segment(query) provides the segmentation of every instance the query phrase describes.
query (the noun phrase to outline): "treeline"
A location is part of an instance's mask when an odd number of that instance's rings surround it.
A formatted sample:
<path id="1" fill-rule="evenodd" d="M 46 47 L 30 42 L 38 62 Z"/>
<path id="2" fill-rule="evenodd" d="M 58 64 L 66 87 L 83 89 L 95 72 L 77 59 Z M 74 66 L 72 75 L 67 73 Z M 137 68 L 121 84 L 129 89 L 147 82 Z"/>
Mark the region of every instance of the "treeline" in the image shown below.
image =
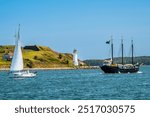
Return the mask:
<path id="1" fill-rule="evenodd" d="M 150 56 L 138 56 L 140 57 L 135 57 L 134 59 L 134 63 L 138 63 L 146 65 L 150 65 Z M 104 60 L 98 59 L 100 60 L 96 59 L 91 59 L 87 60 L 84 60 L 85 63 L 91 66 L 101 66 L 103 64 Z M 124 57 L 124 62 L 125 64 L 129 64 L 133 62 L 132 61 L 131 57 Z M 121 63 L 122 60 L 121 57 L 118 57 L 114 58 L 114 63 Z"/>

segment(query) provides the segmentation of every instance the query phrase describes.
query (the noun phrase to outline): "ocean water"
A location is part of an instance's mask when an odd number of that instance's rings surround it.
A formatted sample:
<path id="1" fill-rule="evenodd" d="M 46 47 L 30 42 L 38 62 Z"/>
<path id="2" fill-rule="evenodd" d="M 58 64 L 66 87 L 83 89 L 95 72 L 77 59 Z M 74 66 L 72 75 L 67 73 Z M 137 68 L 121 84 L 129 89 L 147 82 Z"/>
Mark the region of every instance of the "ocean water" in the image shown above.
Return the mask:
<path id="1" fill-rule="evenodd" d="M 105 74 L 100 70 L 45 70 L 38 70 L 37 73 L 37 77 L 35 78 L 16 79 L 8 77 L 8 71 L 0 71 L 0 99 L 3 100 L 150 100 L 150 66 L 142 66 L 139 73 L 131 74 Z"/>

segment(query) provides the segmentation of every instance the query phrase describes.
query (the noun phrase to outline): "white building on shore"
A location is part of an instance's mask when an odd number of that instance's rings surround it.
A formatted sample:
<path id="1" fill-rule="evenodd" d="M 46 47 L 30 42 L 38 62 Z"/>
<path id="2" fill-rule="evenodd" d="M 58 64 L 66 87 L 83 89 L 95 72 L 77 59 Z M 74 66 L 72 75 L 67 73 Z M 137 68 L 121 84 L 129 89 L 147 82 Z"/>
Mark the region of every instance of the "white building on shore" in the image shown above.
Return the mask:
<path id="1" fill-rule="evenodd" d="M 79 65 L 78 60 L 77 50 L 75 49 L 74 48 L 73 55 L 73 63 L 76 67 L 77 66 Z"/>

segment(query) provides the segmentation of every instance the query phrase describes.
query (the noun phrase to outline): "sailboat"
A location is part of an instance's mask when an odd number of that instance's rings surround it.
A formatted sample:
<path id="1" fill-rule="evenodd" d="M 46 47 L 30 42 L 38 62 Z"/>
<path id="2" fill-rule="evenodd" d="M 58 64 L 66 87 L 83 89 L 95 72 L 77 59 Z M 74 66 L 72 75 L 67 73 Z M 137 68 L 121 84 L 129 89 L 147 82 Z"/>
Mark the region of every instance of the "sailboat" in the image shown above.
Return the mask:
<path id="1" fill-rule="evenodd" d="M 20 25 L 19 23 L 18 33 L 14 36 L 16 37 L 15 48 L 14 53 L 11 64 L 10 69 L 11 77 L 16 77 L 23 78 L 30 77 L 28 78 L 32 77 L 34 77 L 37 75 L 34 73 L 29 72 L 29 70 L 25 71 L 23 69 L 23 60 L 21 47 L 20 34 Z"/>
<path id="2" fill-rule="evenodd" d="M 112 40 L 106 42 L 107 44 L 111 43 L 111 59 L 109 60 L 105 60 L 102 66 L 99 67 L 105 72 L 103 73 L 137 73 L 139 70 L 140 65 L 138 63 L 134 64 L 134 60 L 133 49 L 134 49 L 133 44 L 133 40 L 131 41 L 132 55 L 131 60 L 132 58 L 132 63 L 130 64 L 124 64 L 123 48 L 123 38 L 121 42 L 122 54 L 122 63 L 120 64 L 116 64 L 114 63 L 113 50 L 113 39 L 110 39 Z"/>

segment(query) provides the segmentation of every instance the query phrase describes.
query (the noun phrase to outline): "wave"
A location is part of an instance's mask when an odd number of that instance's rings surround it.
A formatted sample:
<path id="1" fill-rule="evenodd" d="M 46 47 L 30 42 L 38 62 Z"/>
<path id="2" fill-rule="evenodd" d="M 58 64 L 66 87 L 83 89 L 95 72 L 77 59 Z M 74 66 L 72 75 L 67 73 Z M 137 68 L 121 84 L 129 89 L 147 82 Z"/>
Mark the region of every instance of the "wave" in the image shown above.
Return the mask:
<path id="1" fill-rule="evenodd" d="M 140 74 L 144 73 L 141 71 L 136 72 L 139 74 Z"/>

